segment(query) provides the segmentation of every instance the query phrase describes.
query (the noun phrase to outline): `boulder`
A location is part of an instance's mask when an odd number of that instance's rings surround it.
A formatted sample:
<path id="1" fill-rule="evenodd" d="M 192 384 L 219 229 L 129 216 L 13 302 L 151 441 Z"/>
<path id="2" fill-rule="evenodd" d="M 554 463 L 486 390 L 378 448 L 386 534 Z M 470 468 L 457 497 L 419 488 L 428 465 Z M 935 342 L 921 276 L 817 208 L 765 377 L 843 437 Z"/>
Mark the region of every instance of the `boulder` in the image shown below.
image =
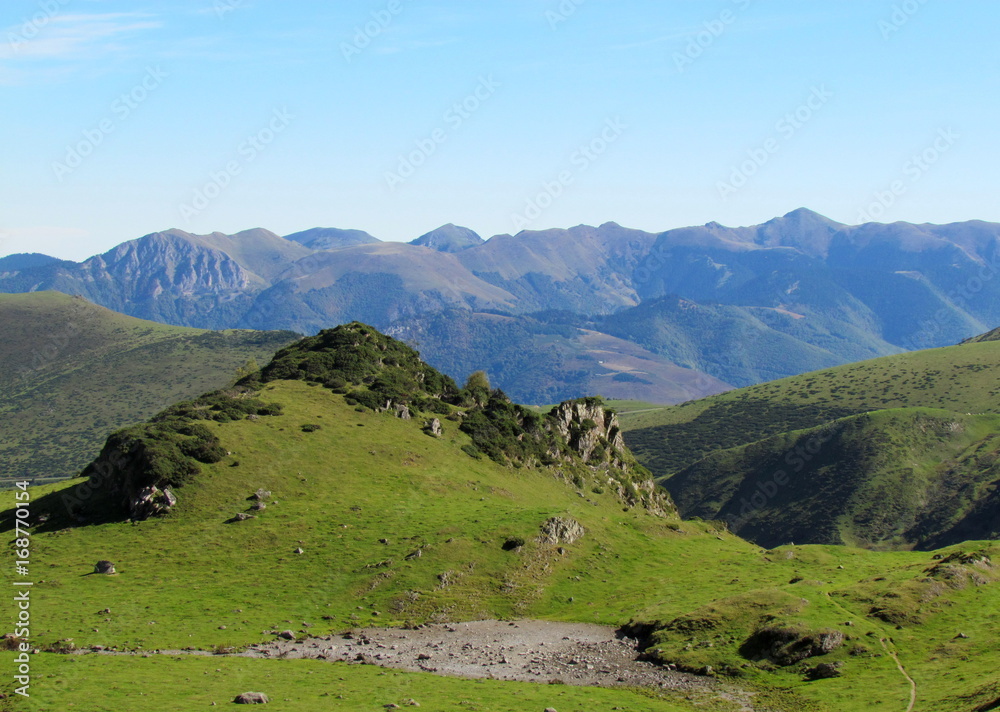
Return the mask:
<path id="1" fill-rule="evenodd" d="M 255 516 L 242 512 L 238 513 L 231 518 L 225 521 L 228 523 L 235 523 L 245 521 L 250 519 L 257 518 Z"/>
<path id="2" fill-rule="evenodd" d="M 552 517 L 541 525 L 541 535 L 537 539 L 539 543 L 555 545 L 564 543 L 571 544 L 583 537 L 585 533 L 584 528 L 573 518 Z"/>
<path id="3" fill-rule="evenodd" d="M 94 567 L 94 573 L 108 575 L 116 573 L 115 566 L 111 561 L 105 560 L 99 560 Z"/>
<path id="4" fill-rule="evenodd" d="M 296 640 L 296 634 L 290 630 L 286 630 L 278 633 L 278 637 L 287 640 Z"/>
<path id="5" fill-rule="evenodd" d="M 842 662 L 823 662 L 807 670 L 806 675 L 808 679 L 814 680 L 834 678 L 841 676 L 840 668 L 842 667 Z"/>
<path id="6" fill-rule="evenodd" d="M 443 432 L 440 420 L 438 418 L 434 418 L 429 421 L 427 421 L 424 427 L 424 431 L 428 434 L 435 437 L 442 437 Z"/>
<path id="7" fill-rule="evenodd" d="M 258 692 L 246 692 L 239 695 L 234 699 L 234 703 L 239 704 L 267 704 L 270 700 L 266 694 Z"/>
<path id="8" fill-rule="evenodd" d="M 411 419 L 411 414 L 408 407 L 403 404 L 396 404 L 395 411 L 396 417 L 405 420 Z"/>
<path id="9" fill-rule="evenodd" d="M 272 493 L 260 487 L 256 492 L 248 498 L 255 501 L 262 501 L 270 498 Z"/>

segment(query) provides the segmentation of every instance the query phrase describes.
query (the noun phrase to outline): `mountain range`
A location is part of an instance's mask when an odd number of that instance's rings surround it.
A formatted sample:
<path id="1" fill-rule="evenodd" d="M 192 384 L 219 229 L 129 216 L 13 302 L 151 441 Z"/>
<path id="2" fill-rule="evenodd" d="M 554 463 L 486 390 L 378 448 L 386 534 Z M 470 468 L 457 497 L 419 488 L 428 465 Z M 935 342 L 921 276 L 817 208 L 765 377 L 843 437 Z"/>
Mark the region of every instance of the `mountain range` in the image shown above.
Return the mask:
<path id="1" fill-rule="evenodd" d="M 482 355 L 453 347 L 457 332 L 476 332 L 485 342 L 502 343 L 488 367 L 496 383 L 522 402 L 547 403 L 592 392 L 596 384 L 607 397 L 634 397 L 634 383 L 646 386 L 646 400 L 670 403 L 811 370 L 904 351 L 952 344 L 1000 324 L 1000 280 L 994 280 L 1000 260 L 1000 224 L 973 221 L 947 225 L 883 224 L 843 225 L 803 208 L 757 226 L 730 228 L 715 223 L 652 233 L 611 224 L 505 234 L 485 240 L 467 228 L 447 224 L 408 243 L 382 242 L 364 231 L 319 227 L 283 237 L 263 229 L 199 236 L 175 229 L 152 233 L 79 263 L 32 255 L 14 255 L 0 260 L 0 292 L 58 290 L 139 318 L 198 328 L 283 329 L 306 333 L 356 319 L 417 343 L 426 359 L 461 378 L 482 366 Z M 514 366 L 519 353 L 552 360 L 544 379 Z"/>

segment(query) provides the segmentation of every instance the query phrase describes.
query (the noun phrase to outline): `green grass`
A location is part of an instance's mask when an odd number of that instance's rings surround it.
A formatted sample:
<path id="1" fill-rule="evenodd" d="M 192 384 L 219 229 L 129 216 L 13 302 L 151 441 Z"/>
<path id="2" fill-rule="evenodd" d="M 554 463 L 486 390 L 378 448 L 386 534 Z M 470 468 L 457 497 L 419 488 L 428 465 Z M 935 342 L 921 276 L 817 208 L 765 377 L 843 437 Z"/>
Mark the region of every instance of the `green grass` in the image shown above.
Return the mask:
<path id="1" fill-rule="evenodd" d="M 34 645 L 42 648 L 69 637 L 77 646 L 100 645 L 136 649 L 239 647 L 271 638 L 265 631 L 290 628 L 304 634 L 324 634 L 362 625 L 486 618 L 542 618 L 623 625 L 631 620 L 651 623 L 661 632 L 656 644 L 675 651 L 719 637 L 706 664 L 739 667 L 738 644 L 747 631 L 748 612 L 777 597 L 806 601 L 788 617 L 806 628 L 841 627 L 845 620 L 857 621 L 857 635 L 891 638 L 922 692 L 926 710 L 957 694 L 971 695 L 997 677 L 998 654 L 991 646 L 1000 596 L 995 583 L 946 589 L 930 599 L 908 598 L 898 605 L 913 607 L 923 622 L 897 631 L 894 624 L 867 614 L 894 592 L 919 587 L 933 561 L 931 553 L 867 551 L 845 547 L 814 546 L 765 551 L 705 522 L 655 517 L 638 508 L 624 511 L 616 496 L 578 490 L 548 469 L 517 469 L 466 455 L 469 438 L 447 419 L 440 440 L 422 433 L 422 422 L 356 410 L 327 389 L 284 380 L 265 386 L 261 400 L 281 402 L 285 414 L 209 425 L 231 455 L 204 469 L 196 481 L 178 490 L 179 506 L 162 520 L 65 526 L 61 523 L 63 494 L 79 494 L 76 481 L 33 489 L 33 516 L 49 510 L 54 519 L 32 539 Z M 549 687 L 475 683 L 294 661 L 67 658 L 45 655 L 39 668 L 71 688 L 94 671 L 111 699 L 76 699 L 77 709 L 128 709 L 124 696 L 146 690 L 131 684 L 142 671 L 161 708 L 189 695 L 194 709 L 217 693 L 220 703 L 246 689 L 263 688 L 260 669 L 281 679 L 297 709 L 318 709 L 328 688 L 306 682 L 345 676 L 345 695 L 385 680 L 387 698 L 439 695 L 442 710 L 459 696 L 487 709 L 607 709 L 606 704 L 632 709 L 684 709 L 685 700 L 671 700 L 658 707 L 642 698 L 614 698 L 628 693 L 559 689 L 572 697 L 552 703 Z M 769 672 L 749 667 L 737 681 L 774 695 L 776 709 L 868 710 L 904 708 L 909 689 L 890 657 L 853 657 L 838 651 L 846 663 L 844 678 L 806 683 L 797 667 Z M 555 515 L 577 518 L 587 532 L 562 555 L 533 541 L 542 522 Z M 669 621 L 701 611 L 715 605 L 719 623 L 705 640 L 669 632 Z M 231 525 L 223 522 L 249 505 L 246 498 L 260 486 L 274 493 L 257 519 Z M 39 688 L 39 709 L 63 709 L 71 695 Z M 106 557 L 117 565 L 115 576 L 92 575 L 93 563 Z M 9 522 L 13 492 L 1 492 L 0 509 Z M 528 542 L 519 552 L 502 550 L 509 536 Z M 970 636 L 962 645 L 950 642 L 958 628 Z M 302 424 L 321 424 L 319 431 L 303 432 Z M 455 582 L 442 588 L 440 574 Z"/>
<path id="2" fill-rule="evenodd" d="M 250 359 L 266 362 L 276 350 L 296 337 L 292 332 L 259 332 L 239 330 L 217 332 L 163 325 L 118 314 L 80 299 L 52 291 L 27 294 L 0 294 L 0 320 L 5 332 L 0 344 L 0 359 L 5 364 L 0 377 L 0 487 L 25 476 L 39 483 L 74 477 L 98 452 L 110 432 L 153 415 L 174 402 L 223 386 L 234 379 L 237 369 Z"/>
<path id="3" fill-rule="evenodd" d="M 939 408 L 959 413 L 997 413 L 1000 400 L 1000 342 L 991 341 L 889 356 L 778 380 L 663 409 L 622 416 L 627 443 L 639 459 L 659 477 L 669 476 L 713 451 L 743 445 L 782 432 L 813 427 L 840 417 L 877 410 L 906 407 Z"/>
<path id="4" fill-rule="evenodd" d="M 993 482 L 997 479 L 1000 456 L 1000 417 L 992 415 L 968 416 L 937 409 L 901 408 L 848 417 L 819 427 L 775 435 L 752 444 L 715 452 L 664 481 L 683 515 L 730 521 L 731 530 L 766 547 L 789 542 L 849 544 L 871 548 L 936 548 L 968 539 L 1000 536 L 992 515 Z"/>
<path id="5" fill-rule="evenodd" d="M 62 656 L 43 654 L 32 659 L 38 680 L 31 701 L 17 706 L 17 710 L 75 710 L 81 712 L 119 712 L 126 709 L 148 712 L 207 709 L 214 703 L 220 708 L 229 708 L 235 695 L 249 691 L 265 692 L 271 701 L 266 710 L 304 712 L 369 712 L 395 703 L 408 710 L 407 700 L 416 700 L 422 709 L 462 712 L 540 712 L 550 706 L 562 712 L 587 712 L 616 709 L 632 712 L 680 712 L 691 708 L 679 694 L 652 695 L 621 689 L 582 688 L 569 686 L 443 678 L 428 674 L 384 670 L 374 667 L 312 661 L 257 660 L 221 657 L 199 658 L 176 656 L 161 658 L 88 657 L 67 659 Z M 735 706 L 710 704 L 704 710 L 735 710 Z"/>

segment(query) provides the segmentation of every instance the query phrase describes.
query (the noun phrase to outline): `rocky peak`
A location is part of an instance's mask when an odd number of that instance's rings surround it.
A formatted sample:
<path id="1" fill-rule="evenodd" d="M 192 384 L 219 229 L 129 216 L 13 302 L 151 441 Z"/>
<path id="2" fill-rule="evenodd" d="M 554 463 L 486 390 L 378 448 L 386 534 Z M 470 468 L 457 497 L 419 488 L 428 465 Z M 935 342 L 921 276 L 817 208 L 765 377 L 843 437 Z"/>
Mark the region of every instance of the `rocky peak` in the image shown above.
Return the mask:
<path id="1" fill-rule="evenodd" d="M 574 451 L 578 453 L 586 464 L 607 463 L 620 468 L 625 464 L 622 453 L 626 449 L 619 422 L 615 413 L 604 408 L 599 399 L 590 398 L 564 402 L 556 407 L 551 414 L 555 427 Z"/>

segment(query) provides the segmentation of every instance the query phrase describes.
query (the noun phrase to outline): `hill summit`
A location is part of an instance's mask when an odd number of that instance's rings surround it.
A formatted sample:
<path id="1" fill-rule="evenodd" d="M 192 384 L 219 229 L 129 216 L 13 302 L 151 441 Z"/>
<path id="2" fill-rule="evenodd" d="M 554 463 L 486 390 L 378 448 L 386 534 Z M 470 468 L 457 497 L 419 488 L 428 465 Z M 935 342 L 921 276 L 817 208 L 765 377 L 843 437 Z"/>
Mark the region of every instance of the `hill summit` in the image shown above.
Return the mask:
<path id="1" fill-rule="evenodd" d="M 675 512 L 672 503 L 625 446 L 616 414 L 605 409 L 599 397 L 563 402 L 544 416 L 512 402 L 500 389 L 491 389 L 485 379 L 470 382 L 462 389 L 453 380 L 421 361 L 417 351 L 363 323 L 352 322 L 304 339 L 277 352 L 269 364 L 231 387 L 171 406 L 147 422 L 110 435 L 100 456 L 84 470 L 92 489 L 102 489 L 112 495 L 111 510 L 139 520 L 166 513 L 179 503 L 177 491 L 198 478 L 202 464 L 216 464 L 228 455 L 208 424 L 282 416 L 282 405 L 261 399 L 269 384 L 284 381 L 303 381 L 312 386 L 321 386 L 359 412 L 369 411 L 417 423 L 430 437 L 441 437 L 441 417 L 454 422 L 471 440 L 461 449 L 474 460 L 485 457 L 512 468 L 547 469 L 557 478 L 599 492 L 609 487 L 627 508 L 641 507 L 658 516 Z M 107 517 L 92 505 L 75 511 L 78 517 Z"/>

